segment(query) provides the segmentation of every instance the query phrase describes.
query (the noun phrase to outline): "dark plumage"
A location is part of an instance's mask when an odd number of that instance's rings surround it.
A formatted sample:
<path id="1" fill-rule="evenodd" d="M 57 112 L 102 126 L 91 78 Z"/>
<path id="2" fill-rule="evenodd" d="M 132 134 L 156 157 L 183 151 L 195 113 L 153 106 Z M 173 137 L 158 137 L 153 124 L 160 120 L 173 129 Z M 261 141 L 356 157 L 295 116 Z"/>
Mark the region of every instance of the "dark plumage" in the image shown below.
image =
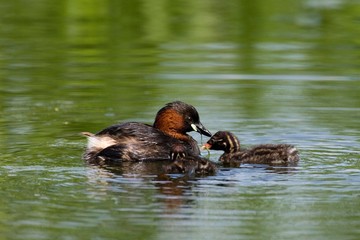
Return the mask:
<path id="1" fill-rule="evenodd" d="M 128 122 L 111 126 L 95 134 L 87 133 L 83 133 L 88 139 L 88 145 L 83 158 L 90 163 L 106 163 L 124 161 L 144 161 L 163 160 L 170 159 L 170 153 L 174 144 L 184 145 L 185 153 L 190 156 L 198 156 L 200 151 L 196 141 L 191 136 L 185 133 L 192 131 L 196 131 L 207 136 L 211 136 L 210 132 L 204 127 L 200 121 L 198 113 L 194 107 L 188 104 L 178 101 L 166 104 L 163 108 L 158 111 L 153 126 L 146 124 L 135 122 Z"/>
<path id="2" fill-rule="evenodd" d="M 176 144 L 172 146 L 172 150 L 170 153 L 171 159 L 173 162 L 165 167 L 165 173 L 183 173 L 191 175 L 191 174 L 200 175 L 210 175 L 215 174 L 217 170 L 217 165 L 207 159 L 203 158 L 199 156 L 191 156 L 187 155 L 185 149 L 184 145 Z"/>
<path id="3" fill-rule="evenodd" d="M 219 159 L 225 165 L 234 166 L 238 166 L 242 163 L 262 164 L 277 165 L 284 165 L 293 164 L 299 161 L 298 151 L 293 145 L 285 144 L 265 144 L 259 145 L 246 149 L 240 149 L 240 142 L 237 137 L 233 134 L 229 132 L 225 131 L 220 131 L 215 133 L 204 146 L 205 148 L 215 150 L 223 150 L 224 152 Z"/>
<path id="4" fill-rule="evenodd" d="M 196 157 L 192 157 L 180 158 L 176 160 L 172 163 L 165 167 L 165 172 L 168 173 L 183 173 L 191 175 L 193 174 L 198 175 L 212 175 L 216 173 L 217 171 L 217 167 L 215 164 L 208 160 L 200 157 Z"/>

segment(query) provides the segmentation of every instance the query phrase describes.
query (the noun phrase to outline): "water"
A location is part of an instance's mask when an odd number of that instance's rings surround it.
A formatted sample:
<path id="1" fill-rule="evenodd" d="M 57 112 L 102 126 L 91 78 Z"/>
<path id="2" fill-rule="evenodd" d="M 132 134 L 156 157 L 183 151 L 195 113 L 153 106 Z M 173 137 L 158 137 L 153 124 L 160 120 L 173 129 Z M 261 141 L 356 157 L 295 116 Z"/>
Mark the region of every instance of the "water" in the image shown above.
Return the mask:
<path id="1" fill-rule="evenodd" d="M 357 1 L 232 1 L 221 2 L 211 1 L 156 2 L 152 1 L 66 1 L 56 4 L 48 0 L 30 2 L 0 0 L 0 11 L 0 233 L 1 239 L 288 239 L 357 239 L 360 234 L 360 168 L 359 159 L 360 105 L 358 19 L 360 6 Z M 160 176 L 139 166 L 131 171 L 86 166 L 81 158 L 86 142 L 78 133 L 84 131 L 96 132 L 113 123 L 127 121 L 153 122 L 156 111 L 166 103 L 178 99 L 193 104 L 199 111 L 202 123 L 211 131 L 226 130 L 234 132 L 245 146 L 263 143 L 292 143 L 300 149 L 301 161 L 297 167 L 288 168 L 247 165 L 232 169 L 222 169 L 214 176 L 194 178 L 178 175 Z M 211 160 L 216 161 L 221 153 L 211 152 Z M 192 133 L 199 143 L 208 140 Z"/>

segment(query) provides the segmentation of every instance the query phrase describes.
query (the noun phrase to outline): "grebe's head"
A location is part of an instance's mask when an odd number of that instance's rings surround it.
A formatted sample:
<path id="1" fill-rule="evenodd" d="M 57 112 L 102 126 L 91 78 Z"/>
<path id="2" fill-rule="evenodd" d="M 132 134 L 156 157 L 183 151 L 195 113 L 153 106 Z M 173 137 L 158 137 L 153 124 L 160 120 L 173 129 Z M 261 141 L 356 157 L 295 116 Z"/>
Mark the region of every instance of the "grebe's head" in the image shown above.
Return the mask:
<path id="1" fill-rule="evenodd" d="M 162 108 L 158 111 L 155 120 L 153 127 L 157 128 L 167 134 L 175 137 L 178 135 L 186 135 L 187 132 L 195 131 L 203 135 L 210 137 L 211 133 L 206 129 L 200 121 L 199 115 L 197 111 L 193 106 L 180 101 L 176 101 L 167 104 Z"/>

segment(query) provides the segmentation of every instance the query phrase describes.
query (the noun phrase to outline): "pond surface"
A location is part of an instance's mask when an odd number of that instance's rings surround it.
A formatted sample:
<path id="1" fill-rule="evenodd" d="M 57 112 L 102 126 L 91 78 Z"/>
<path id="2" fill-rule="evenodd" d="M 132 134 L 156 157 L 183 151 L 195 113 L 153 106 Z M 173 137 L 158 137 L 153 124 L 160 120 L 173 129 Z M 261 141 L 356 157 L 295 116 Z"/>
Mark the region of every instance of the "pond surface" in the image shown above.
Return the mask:
<path id="1" fill-rule="evenodd" d="M 117 1 L 73 0 L 54 4 L 51 0 L 27 1 L 0 1 L 0 239 L 280 239 L 357 239 L 360 235 L 360 57 L 360 4 L 356 0 L 300 1 L 135 1 Z M 238 168 L 223 168 L 214 176 L 196 177 L 177 175 L 160 176 L 149 171 L 124 171 L 85 165 L 81 157 L 87 141 L 78 134 L 83 131 L 96 132 L 114 123 L 128 121 L 153 122 L 156 113 L 166 102 L 181 100 L 196 106 L 203 124 L 213 133 L 219 130 L 233 131 L 245 146 L 266 143 L 290 143 L 296 145 L 302 155 L 298 166 L 289 168 L 245 164 Z M 208 138 L 193 134 L 200 144 L 206 142 Z M 211 152 L 210 159 L 216 162 L 221 153 Z"/>

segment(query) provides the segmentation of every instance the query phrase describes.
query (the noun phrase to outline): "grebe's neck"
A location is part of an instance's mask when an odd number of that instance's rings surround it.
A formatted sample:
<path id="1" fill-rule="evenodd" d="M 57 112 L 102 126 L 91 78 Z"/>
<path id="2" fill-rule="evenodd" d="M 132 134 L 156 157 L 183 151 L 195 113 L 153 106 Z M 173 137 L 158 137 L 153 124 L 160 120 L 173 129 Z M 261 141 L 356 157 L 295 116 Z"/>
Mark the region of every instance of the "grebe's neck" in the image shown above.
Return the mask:
<path id="1" fill-rule="evenodd" d="M 184 126 L 185 123 L 183 118 L 178 112 L 173 109 L 164 109 L 166 110 L 159 111 L 159 112 L 156 117 L 153 127 L 158 129 L 164 133 L 170 136 L 183 141 L 189 141 L 190 137 L 188 134 L 187 136 Z"/>

